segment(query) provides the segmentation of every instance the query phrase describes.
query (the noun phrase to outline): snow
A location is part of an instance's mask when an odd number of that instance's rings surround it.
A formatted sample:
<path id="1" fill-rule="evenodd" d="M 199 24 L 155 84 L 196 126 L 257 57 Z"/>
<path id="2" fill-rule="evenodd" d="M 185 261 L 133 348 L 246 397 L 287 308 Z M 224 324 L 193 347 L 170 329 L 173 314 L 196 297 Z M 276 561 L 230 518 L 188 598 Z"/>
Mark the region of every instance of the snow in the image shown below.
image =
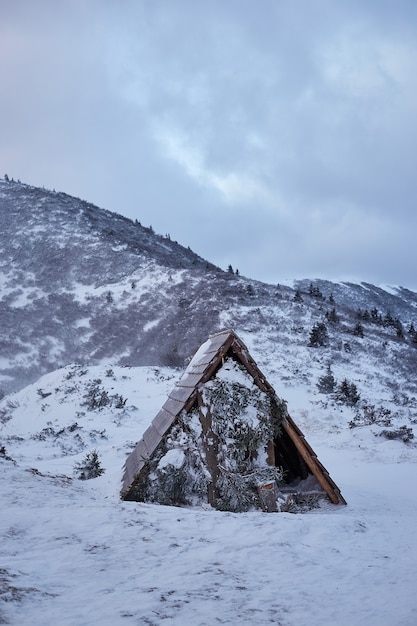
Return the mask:
<path id="1" fill-rule="evenodd" d="M 228 383 L 238 383 L 238 384 L 256 389 L 252 378 L 238 366 L 236 362 L 232 360 L 227 360 L 224 364 L 219 370 L 216 375 L 216 379 L 224 381 Z"/>
<path id="2" fill-rule="evenodd" d="M 161 459 L 158 464 L 158 469 L 163 469 L 170 465 L 171 465 L 175 468 L 181 468 L 183 464 L 185 459 L 185 455 L 183 450 L 179 449 L 170 449 Z"/>
<path id="3" fill-rule="evenodd" d="M 156 327 L 161 321 L 161 319 L 156 319 L 146 323 L 143 328 L 143 331 L 146 332 Z"/>
<path id="4" fill-rule="evenodd" d="M 104 367 L 70 366 L 42 377 L 37 383 L 4 398 L 0 405 L 0 443 L 6 450 L 0 457 L 1 538 L 0 547 L 0 623 L 33 626 L 56 624 L 64 626 L 164 624 L 198 626 L 217 624 L 279 624 L 283 626 L 325 625 L 414 626 L 417 622 L 417 601 L 415 586 L 417 500 L 414 493 L 417 474 L 417 446 L 379 438 L 376 425 L 348 429 L 349 411 L 319 404 L 322 398 L 307 386 L 287 383 L 285 388 L 277 375 L 267 376 L 279 393 L 283 388 L 290 413 L 345 496 L 348 506 L 324 505 L 305 514 L 226 513 L 207 508 L 179 508 L 121 501 L 119 495 L 124 460 L 162 404 L 181 373 L 167 368 L 121 368 L 108 364 Z M 98 451 L 105 473 L 98 478 L 81 482 L 73 477 L 73 467 L 93 448 Z M 112 402 L 92 410 L 86 405 L 93 386 L 107 393 Z M 116 408 L 118 395 L 127 400 L 123 408 Z"/>
<path id="5" fill-rule="evenodd" d="M 196 367 L 206 360 L 207 352 L 206 353 L 206 348 L 203 343 L 198 349 L 192 358 L 189 364 L 189 368 Z"/>

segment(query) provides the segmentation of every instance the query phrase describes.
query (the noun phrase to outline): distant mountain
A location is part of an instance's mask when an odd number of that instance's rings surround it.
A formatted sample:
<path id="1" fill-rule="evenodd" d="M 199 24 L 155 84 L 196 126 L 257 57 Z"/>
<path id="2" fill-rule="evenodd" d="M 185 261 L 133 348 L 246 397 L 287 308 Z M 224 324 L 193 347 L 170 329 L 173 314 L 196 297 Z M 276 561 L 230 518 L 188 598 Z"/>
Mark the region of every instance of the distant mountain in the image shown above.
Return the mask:
<path id="1" fill-rule="evenodd" d="M 335 283 L 319 280 L 296 281 L 291 285 L 267 285 L 220 269 L 179 244 L 131 220 L 70 196 L 10 181 L 0 181 L 0 388 L 7 392 L 21 388 L 45 373 L 71 363 L 129 365 L 183 366 L 209 334 L 226 327 L 234 328 L 258 357 L 261 367 L 282 368 L 283 376 L 296 380 L 300 370 L 296 360 L 313 359 L 323 366 L 353 357 L 358 368 L 362 359 L 372 359 L 372 367 L 387 378 L 394 377 L 412 392 L 417 368 L 416 336 L 408 331 L 417 328 L 417 294 L 401 287 L 384 288 L 366 284 Z M 310 346 L 313 327 L 322 324 L 326 330 L 324 340 Z M 291 345 L 291 357 L 286 359 Z"/>

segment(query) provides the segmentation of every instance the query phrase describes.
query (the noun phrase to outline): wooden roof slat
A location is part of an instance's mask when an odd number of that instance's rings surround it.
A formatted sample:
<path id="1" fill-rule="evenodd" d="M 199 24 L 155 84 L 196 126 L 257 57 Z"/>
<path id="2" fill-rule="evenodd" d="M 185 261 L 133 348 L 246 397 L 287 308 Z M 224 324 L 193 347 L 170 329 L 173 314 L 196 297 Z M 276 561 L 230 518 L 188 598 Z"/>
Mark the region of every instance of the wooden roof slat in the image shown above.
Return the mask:
<path id="1" fill-rule="evenodd" d="M 204 358 L 199 361 L 195 363 L 191 363 L 188 367 L 188 371 L 193 372 L 191 373 L 202 371 L 204 371 L 205 366 L 212 360 L 215 354 L 215 353 L 211 354 L 206 354 Z"/>
<path id="2" fill-rule="evenodd" d="M 205 344 L 201 347 L 205 349 L 199 353 L 199 351 L 194 358 L 190 362 L 189 366 L 191 370 L 198 367 L 202 364 L 207 364 L 216 354 L 218 349 L 214 349 L 210 346 L 205 347 Z"/>
<path id="3" fill-rule="evenodd" d="M 152 423 L 149 428 L 145 432 L 143 436 L 143 440 L 146 446 L 148 453 L 149 458 L 153 453 L 161 441 L 161 437 L 159 433 L 156 429 Z"/>
<path id="4" fill-rule="evenodd" d="M 217 360 L 216 357 L 216 353 L 215 353 L 210 357 L 212 358 L 208 358 L 203 362 L 198 363 L 194 365 L 188 366 L 190 367 L 186 370 L 191 374 L 196 374 L 196 375 L 200 374 L 200 375 L 204 373 L 209 365 L 213 362 Z"/>
<path id="5" fill-rule="evenodd" d="M 123 481 L 122 494 L 127 493 L 134 481 L 136 477 L 144 467 L 146 460 L 146 449 L 143 441 L 141 439 L 136 445 L 134 449 L 131 454 L 127 458 L 125 464 L 125 472 Z"/>
<path id="6" fill-rule="evenodd" d="M 183 376 L 177 384 L 177 388 L 195 388 L 195 387 L 200 381 L 204 371 L 200 372 L 195 372 L 197 373 L 190 372 Z"/>
<path id="7" fill-rule="evenodd" d="M 156 430 L 157 430 L 161 437 L 163 437 L 174 421 L 175 417 L 169 413 L 163 408 L 162 408 L 155 417 L 152 424 Z"/>
<path id="8" fill-rule="evenodd" d="M 168 399 L 181 403 L 183 405 L 187 401 L 194 389 L 194 387 L 181 387 L 177 385 L 169 394 Z"/>
<path id="9" fill-rule="evenodd" d="M 229 330 L 227 331 L 223 331 L 208 338 L 206 342 L 202 345 L 192 359 L 189 365 L 189 370 L 193 372 L 202 365 L 208 365 L 212 360 L 212 359 L 217 357 L 220 350 L 224 348 L 227 351 L 233 341 L 234 335 L 233 331 Z"/>
<path id="10" fill-rule="evenodd" d="M 180 413 L 184 406 L 184 404 L 188 398 L 190 394 L 188 394 L 186 399 L 185 397 L 183 401 L 182 401 L 169 397 L 166 401 L 163 406 L 164 410 L 166 411 L 175 417 Z"/>

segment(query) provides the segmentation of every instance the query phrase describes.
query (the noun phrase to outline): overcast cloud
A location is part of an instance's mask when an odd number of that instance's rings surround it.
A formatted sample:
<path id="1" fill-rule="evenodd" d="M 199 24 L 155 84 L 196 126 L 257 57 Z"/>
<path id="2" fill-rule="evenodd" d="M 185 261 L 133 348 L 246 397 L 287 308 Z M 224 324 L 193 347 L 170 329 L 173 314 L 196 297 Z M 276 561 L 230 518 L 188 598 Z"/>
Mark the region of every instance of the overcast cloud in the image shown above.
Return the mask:
<path id="1" fill-rule="evenodd" d="M 67 192 L 137 220 L 182 243 L 225 269 L 230 262 L 242 274 L 272 283 L 299 277 L 360 280 L 417 287 L 416 205 L 417 101 L 417 3 L 413 0 L 250 0 L 49 0 L 0 0 L 0 173 L 28 183 Z"/>

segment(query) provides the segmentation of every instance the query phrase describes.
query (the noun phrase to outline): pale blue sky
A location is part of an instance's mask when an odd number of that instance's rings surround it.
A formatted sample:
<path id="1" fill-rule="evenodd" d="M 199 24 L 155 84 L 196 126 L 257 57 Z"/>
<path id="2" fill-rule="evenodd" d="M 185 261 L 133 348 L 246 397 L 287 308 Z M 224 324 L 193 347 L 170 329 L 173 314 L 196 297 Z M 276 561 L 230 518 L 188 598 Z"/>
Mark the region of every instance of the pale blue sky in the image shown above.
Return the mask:
<path id="1" fill-rule="evenodd" d="M 273 283 L 289 278 L 353 279 L 417 287 L 415 234 L 417 225 L 415 168 L 417 148 L 417 3 L 413 1 L 298 0 L 126 0 L 116 3 L 109 0 L 16 0 L 12 3 L 0 0 L 0 172 L 28 183 L 67 192 L 137 220 L 174 239 L 225 269 L 230 262 L 242 274 Z"/>

